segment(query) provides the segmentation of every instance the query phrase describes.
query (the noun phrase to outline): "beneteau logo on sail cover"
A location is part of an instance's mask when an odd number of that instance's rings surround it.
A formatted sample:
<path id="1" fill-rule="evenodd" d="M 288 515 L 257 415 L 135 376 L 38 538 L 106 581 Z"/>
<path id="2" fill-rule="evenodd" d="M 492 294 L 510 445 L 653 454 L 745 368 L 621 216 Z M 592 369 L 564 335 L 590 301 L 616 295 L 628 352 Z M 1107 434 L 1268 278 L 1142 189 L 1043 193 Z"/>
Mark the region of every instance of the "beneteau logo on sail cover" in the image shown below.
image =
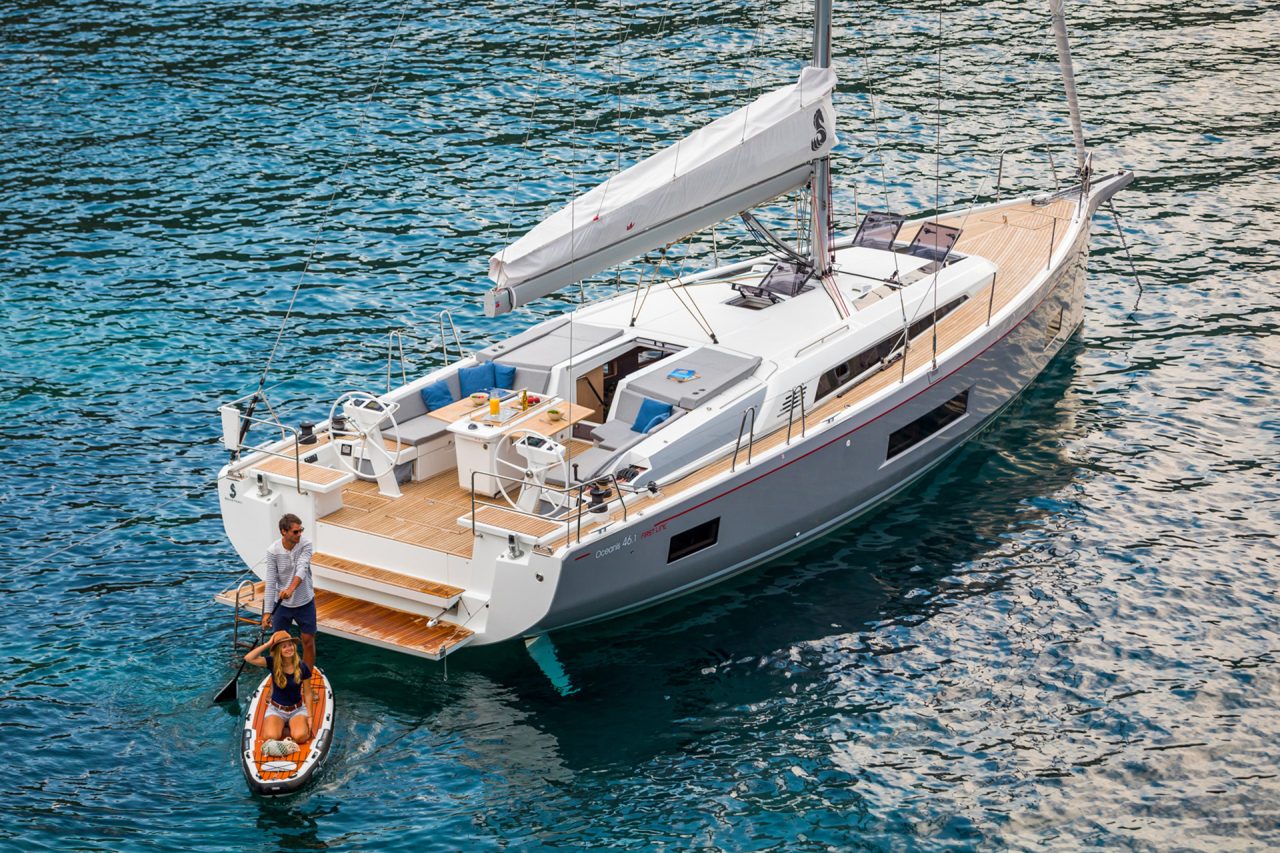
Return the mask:
<path id="1" fill-rule="evenodd" d="M 820 109 L 814 112 L 813 124 L 817 134 L 811 142 L 811 150 L 816 151 L 823 146 L 827 139 L 827 133 L 825 129 L 825 117 L 822 110 Z"/>

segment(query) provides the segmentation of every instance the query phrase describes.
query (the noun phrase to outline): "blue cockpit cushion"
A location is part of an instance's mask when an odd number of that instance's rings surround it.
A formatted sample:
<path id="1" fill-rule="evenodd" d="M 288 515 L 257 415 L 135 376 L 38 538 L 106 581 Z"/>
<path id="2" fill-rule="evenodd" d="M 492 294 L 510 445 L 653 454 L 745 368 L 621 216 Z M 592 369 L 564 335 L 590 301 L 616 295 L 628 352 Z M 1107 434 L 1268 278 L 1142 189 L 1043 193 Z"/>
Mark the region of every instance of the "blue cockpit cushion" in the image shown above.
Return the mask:
<path id="1" fill-rule="evenodd" d="M 461 396 L 465 397 L 475 393 L 489 393 L 491 388 L 495 386 L 495 371 L 493 362 L 488 362 L 472 367 L 461 368 L 458 372 L 458 377 Z"/>
<path id="2" fill-rule="evenodd" d="M 495 377 L 493 384 L 498 388 L 506 390 L 515 390 L 516 367 L 492 362 Z"/>
<path id="3" fill-rule="evenodd" d="M 633 432 L 648 433 L 655 427 L 670 417 L 672 413 L 672 405 L 645 398 L 641 404 L 632 427 Z"/>
<path id="4" fill-rule="evenodd" d="M 428 412 L 443 408 L 455 402 L 452 391 L 446 382 L 442 380 L 423 387 L 420 391 L 421 398 Z"/>

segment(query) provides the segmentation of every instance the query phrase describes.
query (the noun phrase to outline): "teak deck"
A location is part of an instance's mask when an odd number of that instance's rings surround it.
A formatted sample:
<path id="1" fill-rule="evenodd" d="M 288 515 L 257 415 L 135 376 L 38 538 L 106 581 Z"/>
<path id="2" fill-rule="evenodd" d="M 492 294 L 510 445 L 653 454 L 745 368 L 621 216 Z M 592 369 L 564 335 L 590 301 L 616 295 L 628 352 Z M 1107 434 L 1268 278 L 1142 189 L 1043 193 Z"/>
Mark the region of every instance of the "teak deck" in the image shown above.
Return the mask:
<path id="1" fill-rule="evenodd" d="M 554 520 L 534 517 L 502 507 L 494 506 L 478 507 L 475 516 L 476 522 L 539 538 L 564 529 L 566 524 L 564 520 Z"/>
<path id="2" fill-rule="evenodd" d="M 335 556 L 322 553 L 313 553 L 311 562 L 313 566 L 326 567 L 346 574 L 360 577 L 387 585 L 417 592 L 443 599 L 450 599 L 462 594 L 465 590 L 445 584 L 414 577 Z"/>
<path id="3" fill-rule="evenodd" d="M 470 527 L 463 528 L 456 522 L 460 517 L 469 515 L 472 510 L 471 494 L 457 485 L 457 470 L 451 470 L 422 481 L 401 484 L 402 496 L 398 499 L 387 498 L 378 493 L 378 484 L 366 481 L 356 481 L 343 488 L 344 507 L 318 520 L 325 523 L 373 534 L 470 559 L 472 554 L 473 536 Z M 477 506 L 489 502 L 477 497 Z"/>
<path id="4" fill-rule="evenodd" d="M 318 627 L 321 632 L 358 640 L 433 659 L 439 659 L 471 638 L 474 632 L 462 626 L 442 620 L 434 627 L 428 625 L 429 617 L 397 610 L 323 590 L 315 590 Z M 256 582 L 251 596 L 241 600 L 240 607 L 261 614 L 265 583 Z M 215 599 L 226 604 L 235 605 L 235 589 L 221 592 Z"/>
<path id="5" fill-rule="evenodd" d="M 273 457 L 253 465 L 249 472 L 261 471 L 291 478 L 298 476 L 303 483 L 325 486 L 336 482 L 344 477 L 349 476 L 347 472 L 334 468 L 302 462 L 296 462 L 290 454 L 290 458 Z M 292 447 L 288 452 L 292 453 Z"/>

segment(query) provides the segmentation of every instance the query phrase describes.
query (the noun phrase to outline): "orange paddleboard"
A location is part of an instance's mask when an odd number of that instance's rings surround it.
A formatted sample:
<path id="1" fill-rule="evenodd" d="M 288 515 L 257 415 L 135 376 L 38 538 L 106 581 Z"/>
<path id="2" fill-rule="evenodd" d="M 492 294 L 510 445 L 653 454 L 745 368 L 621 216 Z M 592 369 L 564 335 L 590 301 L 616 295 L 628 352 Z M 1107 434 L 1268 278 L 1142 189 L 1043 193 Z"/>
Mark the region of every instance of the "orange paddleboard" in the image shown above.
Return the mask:
<path id="1" fill-rule="evenodd" d="M 300 749 L 292 754 L 280 757 L 264 755 L 262 749 L 265 740 L 260 734 L 270 695 L 270 674 L 265 677 L 251 698 L 245 717 L 242 738 L 241 764 L 249 789 L 257 795 L 272 797 L 288 795 L 300 790 L 320 768 L 331 746 L 334 721 L 334 706 L 331 686 L 326 676 L 317 668 L 312 669 L 311 687 L 315 700 L 308 708 L 313 733 L 310 740 L 299 745 Z"/>

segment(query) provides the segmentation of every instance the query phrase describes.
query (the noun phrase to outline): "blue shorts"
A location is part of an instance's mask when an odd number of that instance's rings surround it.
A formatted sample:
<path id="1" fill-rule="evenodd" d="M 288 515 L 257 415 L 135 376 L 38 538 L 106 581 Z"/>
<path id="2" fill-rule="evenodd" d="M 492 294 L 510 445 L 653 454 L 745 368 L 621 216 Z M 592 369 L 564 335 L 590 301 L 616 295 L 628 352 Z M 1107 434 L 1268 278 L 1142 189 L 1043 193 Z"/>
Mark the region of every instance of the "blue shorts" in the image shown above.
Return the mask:
<path id="1" fill-rule="evenodd" d="M 288 630 L 296 622 L 302 634 L 315 634 L 317 630 L 317 616 L 314 598 L 310 603 L 296 607 L 290 607 L 281 603 L 276 609 L 271 619 L 272 631 Z"/>

